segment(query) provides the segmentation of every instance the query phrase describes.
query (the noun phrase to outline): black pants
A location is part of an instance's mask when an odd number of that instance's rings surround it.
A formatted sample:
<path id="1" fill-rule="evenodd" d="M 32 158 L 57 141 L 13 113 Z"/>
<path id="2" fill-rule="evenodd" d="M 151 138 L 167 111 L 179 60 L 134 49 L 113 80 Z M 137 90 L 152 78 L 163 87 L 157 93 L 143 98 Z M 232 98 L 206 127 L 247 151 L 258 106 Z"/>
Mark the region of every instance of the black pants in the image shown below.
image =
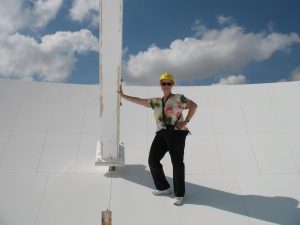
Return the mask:
<path id="1" fill-rule="evenodd" d="M 184 156 L 184 152 L 185 142 L 188 131 L 182 130 L 166 130 L 164 129 L 157 132 L 151 146 L 148 161 L 152 176 L 157 190 L 164 190 L 170 187 L 170 185 L 167 181 L 163 169 L 163 167 L 160 162 L 168 150 L 170 155 L 173 166 L 173 178 L 174 192 L 176 197 L 183 197 L 185 193 L 185 173 Z"/>

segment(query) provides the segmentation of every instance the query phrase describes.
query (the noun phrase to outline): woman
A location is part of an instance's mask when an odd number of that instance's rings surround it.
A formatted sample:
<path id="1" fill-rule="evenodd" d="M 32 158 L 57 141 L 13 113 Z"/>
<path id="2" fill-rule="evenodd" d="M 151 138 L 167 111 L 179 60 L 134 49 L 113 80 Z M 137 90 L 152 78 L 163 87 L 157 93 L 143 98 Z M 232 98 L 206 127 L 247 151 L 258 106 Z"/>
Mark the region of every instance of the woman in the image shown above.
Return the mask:
<path id="1" fill-rule="evenodd" d="M 160 77 L 160 85 L 163 92 L 163 98 L 158 98 L 142 99 L 137 97 L 129 96 L 124 94 L 121 86 L 119 92 L 120 96 L 129 101 L 146 107 L 152 108 L 154 111 L 154 115 L 156 120 L 157 128 L 156 134 L 151 146 L 148 161 L 151 172 L 156 188 L 152 193 L 155 195 L 167 195 L 172 193 L 170 186 L 166 179 L 162 166 L 160 162 L 168 150 L 171 157 L 173 168 L 173 183 L 175 196 L 174 203 L 176 205 L 181 205 L 185 194 L 185 178 L 184 151 L 186 137 L 189 132 L 187 126 L 196 111 L 197 105 L 191 100 L 180 94 L 173 94 L 172 89 L 175 83 L 174 77 L 168 72 L 164 72 Z M 188 113 L 185 119 L 183 117 L 182 111 L 188 108 Z"/>

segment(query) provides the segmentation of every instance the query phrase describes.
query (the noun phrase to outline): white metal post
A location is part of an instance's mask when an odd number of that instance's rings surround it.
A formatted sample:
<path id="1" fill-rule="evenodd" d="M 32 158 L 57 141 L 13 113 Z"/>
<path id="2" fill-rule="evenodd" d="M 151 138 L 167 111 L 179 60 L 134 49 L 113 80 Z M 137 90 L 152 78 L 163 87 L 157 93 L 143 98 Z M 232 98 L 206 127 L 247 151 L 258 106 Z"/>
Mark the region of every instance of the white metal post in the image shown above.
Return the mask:
<path id="1" fill-rule="evenodd" d="M 112 165 L 110 166 L 124 164 L 124 147 L 120 146 L 120 97 L 117 91 L 120 85 L 121 81 L 122 46 L 123 0 L 99 0 L 100 5 L 99 16 L 100 23 L 99 36 L 99 69 L 100 91 L 100 115 L 101 127 L 100 140 L 97 144 L 96 158 L 95 165 Z"/>

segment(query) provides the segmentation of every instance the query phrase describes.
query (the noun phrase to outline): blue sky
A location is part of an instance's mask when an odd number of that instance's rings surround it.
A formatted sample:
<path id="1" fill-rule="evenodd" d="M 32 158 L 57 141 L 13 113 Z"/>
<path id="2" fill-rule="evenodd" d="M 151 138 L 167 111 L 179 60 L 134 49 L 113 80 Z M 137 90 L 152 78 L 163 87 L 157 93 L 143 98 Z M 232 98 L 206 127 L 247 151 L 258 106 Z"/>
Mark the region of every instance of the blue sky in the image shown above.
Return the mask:
<path id="1" fill-rule="evenodd" d="M 200 85 L 261 83 L 300 80 L 300 4 L 300 0 L 254 0 L 250 1 L 230 0 L 225 1 L 219 0 L 124 0 L 123 31 L 123 78 L 125 83 L 137 85 L 149 85 L 156 84 L 157 78 L 163 71 L 167 70 L 174 74 L 180 85 Z M 29 80 L 89 84 L 99 83 L 98 72 L 98 0 L 1 0 L 0 14 L 3 19 L 0 23 L 0 78 L 24 79 Z"/>

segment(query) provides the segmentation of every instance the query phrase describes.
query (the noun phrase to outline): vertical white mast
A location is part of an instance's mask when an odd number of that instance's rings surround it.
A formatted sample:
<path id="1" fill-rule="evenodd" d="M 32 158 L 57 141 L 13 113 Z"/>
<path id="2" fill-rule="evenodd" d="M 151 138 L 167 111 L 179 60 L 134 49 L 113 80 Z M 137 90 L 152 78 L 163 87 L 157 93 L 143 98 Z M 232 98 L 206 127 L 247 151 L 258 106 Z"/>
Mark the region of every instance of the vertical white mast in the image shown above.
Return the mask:
<path id="1" fill-rule="evenodd" d="M 99 69 L 100 91 L 100 116 L 101 126 L 100 140 L 98 143 L 95 165 L 109 165 L 124 164 L 124 159 L 123 152 L 120 152 L 120 97 L 117 91 L 120 85 L 121 81 L 122 46 L 122 34 L 123 0 L 99 0 L 100 5 L 99 16 L 100 23 L 99 24 L 99 40 L 100 38 L 99 47 Z"/>

